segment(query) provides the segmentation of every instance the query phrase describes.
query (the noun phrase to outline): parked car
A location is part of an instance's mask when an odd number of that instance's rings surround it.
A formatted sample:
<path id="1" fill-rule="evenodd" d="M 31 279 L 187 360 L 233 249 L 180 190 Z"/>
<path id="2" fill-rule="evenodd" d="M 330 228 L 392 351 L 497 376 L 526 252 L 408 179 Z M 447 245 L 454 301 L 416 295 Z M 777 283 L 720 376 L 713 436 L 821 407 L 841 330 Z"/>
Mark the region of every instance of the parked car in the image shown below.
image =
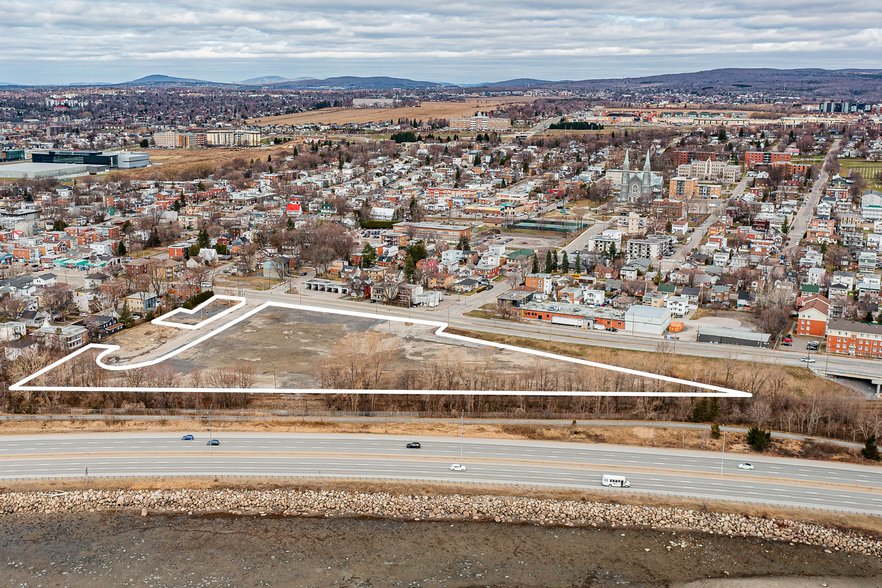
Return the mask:
<path id="1" fill-rule="evenodd" d="M 466 467 L 464 465 L 460 464 L 453 464 L 449 467 L 451 471 L 462 472 L 466 471 Z"/>
<path id="2" fill-rule="evenodd" d="M 821 345 L 816 341 L 810 341 L 806 346 L 807 349 L 815 351 L 819 349 L 819 345 Z"/>
<path id="3" fill-rule="evenodd" d="M 784 342 L 791 343 L 793 342 L 793 340 L 792 336 L 788 334 L 789 335 L 785 335 L 782 341 Z"/>
<path id="4" fill-rule="evenodd" d="M 782 340 L 781 345 L 784 346 L 792 346 L 792 342 L 785 339 L 786 340 Z"/>
<path id="5" fill-rule="evenodd" d="M 418 442 L 410 442 L 406 444 L 406 448 L 411 449 L 420 449 L 422 445 Z"/>
<path id="6" fill-rule="evenodd" d="M 194 436 L 191 434 L 187 434 L 182 437 L 182 440 L 189 441 L 194 440 Z"/>
<path id="7" fill-rule="evenodd" d="M 740 469 L 745 470 L 753 470 L 754 466 L 750 463 L 741 463 L 736 466 Z"/>
<path id="8" fill-rule="evenodd" d="M 215 439 L 212 439 L 207 442 L 207 445 L 212 446 L 218 446 L 219 444 L 219 440 Z"/>

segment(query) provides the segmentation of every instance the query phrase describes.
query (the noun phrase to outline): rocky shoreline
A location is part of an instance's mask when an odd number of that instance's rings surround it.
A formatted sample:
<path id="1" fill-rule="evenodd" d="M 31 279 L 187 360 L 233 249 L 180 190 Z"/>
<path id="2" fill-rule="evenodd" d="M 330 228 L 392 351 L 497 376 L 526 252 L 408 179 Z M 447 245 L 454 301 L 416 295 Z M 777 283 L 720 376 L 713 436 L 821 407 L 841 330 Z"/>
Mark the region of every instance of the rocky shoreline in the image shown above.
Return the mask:
<path id="1" fill-rule="evenodd" d="M 673 508 L 514 497 L 449 495 L 445 496 L 429 496 L 323 490 L 221 490 L 182 489 L 178 490 L 84 490 L 65 492 L 25 492 L 0 494 L 0 516 L 23 514 L 66 514 L 90 512 L 139 512 L 142 516 L 161 513 L 256 515 L 327 517 L 342 516 L 359 516 L 420 521 L 478 521 L 570 527 L 633 527 L 657 530 L 676 530 L 700 532 L 733 537 L 752 537 L 775 541 L 823 547 L 827 549 L 878 557 L 882 555 L 882 540 L 850 532 L 797 521 Z"/>

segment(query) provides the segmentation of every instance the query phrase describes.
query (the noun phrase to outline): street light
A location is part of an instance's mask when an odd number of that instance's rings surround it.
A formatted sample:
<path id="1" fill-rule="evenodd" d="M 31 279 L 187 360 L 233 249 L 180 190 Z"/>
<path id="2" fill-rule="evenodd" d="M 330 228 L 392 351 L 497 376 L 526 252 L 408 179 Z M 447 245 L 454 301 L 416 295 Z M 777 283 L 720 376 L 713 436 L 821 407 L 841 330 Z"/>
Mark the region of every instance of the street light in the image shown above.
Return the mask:
<path id="1" fill-rule="evenodd" d="M 463 424 L 464 410 L 461 410 L 461 439 L 460 458 L 464 457 L 463 456 Z"/>
<path id="2" fill-rule="evenodd" d="M 210 404 L 209 413 L 209 429 L 210 441 L 212 438 L 212 432 L 211 419 L 211 415 L 213 404 Z"/>
<path id="3" fill-rule="evenodd" d="M 726 432 L 724 429 L 723 434 L 723 441 L 722 452 L 721 463 L 721 467 L 720 471 L 722 477 L 723 474 L 723 469 L 725 453 L 725 446 L 726 442 L 725 440 L 726 436 Z"/>

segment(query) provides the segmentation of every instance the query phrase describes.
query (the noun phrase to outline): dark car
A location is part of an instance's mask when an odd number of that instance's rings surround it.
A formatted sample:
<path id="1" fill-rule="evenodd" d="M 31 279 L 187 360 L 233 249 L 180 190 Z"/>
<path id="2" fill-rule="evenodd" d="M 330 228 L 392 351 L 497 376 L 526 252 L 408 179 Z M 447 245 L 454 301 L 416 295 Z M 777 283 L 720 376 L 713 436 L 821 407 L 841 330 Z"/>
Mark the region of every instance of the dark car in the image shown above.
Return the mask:
<path id="1" fill-rule="evenodd" d="M 219 444 L 219 440 L 215 439 L 212 439 L 207 442 L 207 445 L 214 446 L 218 446 Z"/>
<path id="2" fill-rule="evenodd" d="M 486 290 L 491 290 L 493 289 L 493 285 L 488 285 L 486 288 Z"/>
<path id="3" fill-rule="evenodd" d="M 608 331 L 613 332 L 618 332 L 618 329 L 614 327 L 610 327 L 609 329 L 608 327 Z"/>
<path id="4" fill-rule="evenodd" d="M 819 348 L 819 343 L 815 341 L 810 341 L 806 346 L 807 349 L 812 350 L 818 350 Z"/>
<path id="5" fill-rule="evenodd" d="M 406 444 L 406 448 L 411 449 L 420 449 L 422 445 L 418 442 L 411 442 Z"/>
<path id="6" fill-rule="evenodd" d="M 781 346 L 792 346 L 792 341 L 790 341 L 786 339 L 785 339 L 781 341 Z"/>
<path id="7" fill-rule="evenodd" d="M 191 434 L 187 434 L 182 437 L 182 440 L 188 440 L 186 441 L 193 440 L 194 440 L 194 436 Z"/>

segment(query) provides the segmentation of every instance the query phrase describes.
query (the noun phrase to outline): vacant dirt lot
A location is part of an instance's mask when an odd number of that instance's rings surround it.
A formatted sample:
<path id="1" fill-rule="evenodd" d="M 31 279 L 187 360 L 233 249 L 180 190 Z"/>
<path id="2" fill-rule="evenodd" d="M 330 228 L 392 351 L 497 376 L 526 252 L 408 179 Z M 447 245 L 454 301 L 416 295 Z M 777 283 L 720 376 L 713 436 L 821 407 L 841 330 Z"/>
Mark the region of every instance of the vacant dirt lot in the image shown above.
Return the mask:
<path id="1" fill-rule="evenodd" d="M 851 579 L 850 586 L 877 586 L 882 565 L 877 559 L 825 551 L 821 548 L 701 534 L 624 529 L 589 529 L 479 523 L 413 522 L 364 518 L 313 518 L 301 517 L 134 515 L 88 513 L 81 515 L 8 516 L 0 520 L 0 550 L 5 555 L 0 567 L 6 585 L 91 587 L 142 586 L 339 586 L 357 588 L 396 586 L 447 587 L 507 586 L 525 588 L 635 586 L 660 587 L 697 579 L 800 575 L 803 585 L 821 586 L 819 575 Z"/>
<path id="2" fill-rule="evenodd" d="M 380 122 L 405 118 L 426 121 L 431 118 L 451 118 L 465 115 L 470 116 L 478 111 L 492 110 L 504 105 L 518 103 L 529 103 L 535 101 L 535 97 L 514 97 L 494 98 L 471 98 L 464 102 L 425 102 L 416 107 L 396 108 L 331 108 L 295 114 L 252 119 L 248 120 L 248 124 L 259 125 L 298 125 L 314 123 L 340 124 L 355 123 Z"/>
<path id="3" fill-rule="evenodd" d="M 383 373 L 391 375 L 418 368 L 431 360 L 453 363 L 466 371 L 471 364 L 475 369 L 492 363 L 494 370 L 512 373 L 535 367 L 539 363 L 535 358 L 511 352 L 494 350 L 479 344 L 472 345 L 456 343 L 434 335 L 435 328 L 405 323 L 275 308 L 271 308 L 201 344 L 173 358 L 169 363 L 184 376 L 197 368 L 203 370 L 242 364 L 252 365 L 258 377 L 254 387 L 319 388 L 321 371 L 329 358 L 338 357 L 341 343 L 349 334 L 375 333 L 383 347 L 384 359 L 381 366 Z M 562 372 L 573 372 L 574 367 L 560 366 L 555 368 Z M 369 355 L 371 350 L 362 350 Z"/>

